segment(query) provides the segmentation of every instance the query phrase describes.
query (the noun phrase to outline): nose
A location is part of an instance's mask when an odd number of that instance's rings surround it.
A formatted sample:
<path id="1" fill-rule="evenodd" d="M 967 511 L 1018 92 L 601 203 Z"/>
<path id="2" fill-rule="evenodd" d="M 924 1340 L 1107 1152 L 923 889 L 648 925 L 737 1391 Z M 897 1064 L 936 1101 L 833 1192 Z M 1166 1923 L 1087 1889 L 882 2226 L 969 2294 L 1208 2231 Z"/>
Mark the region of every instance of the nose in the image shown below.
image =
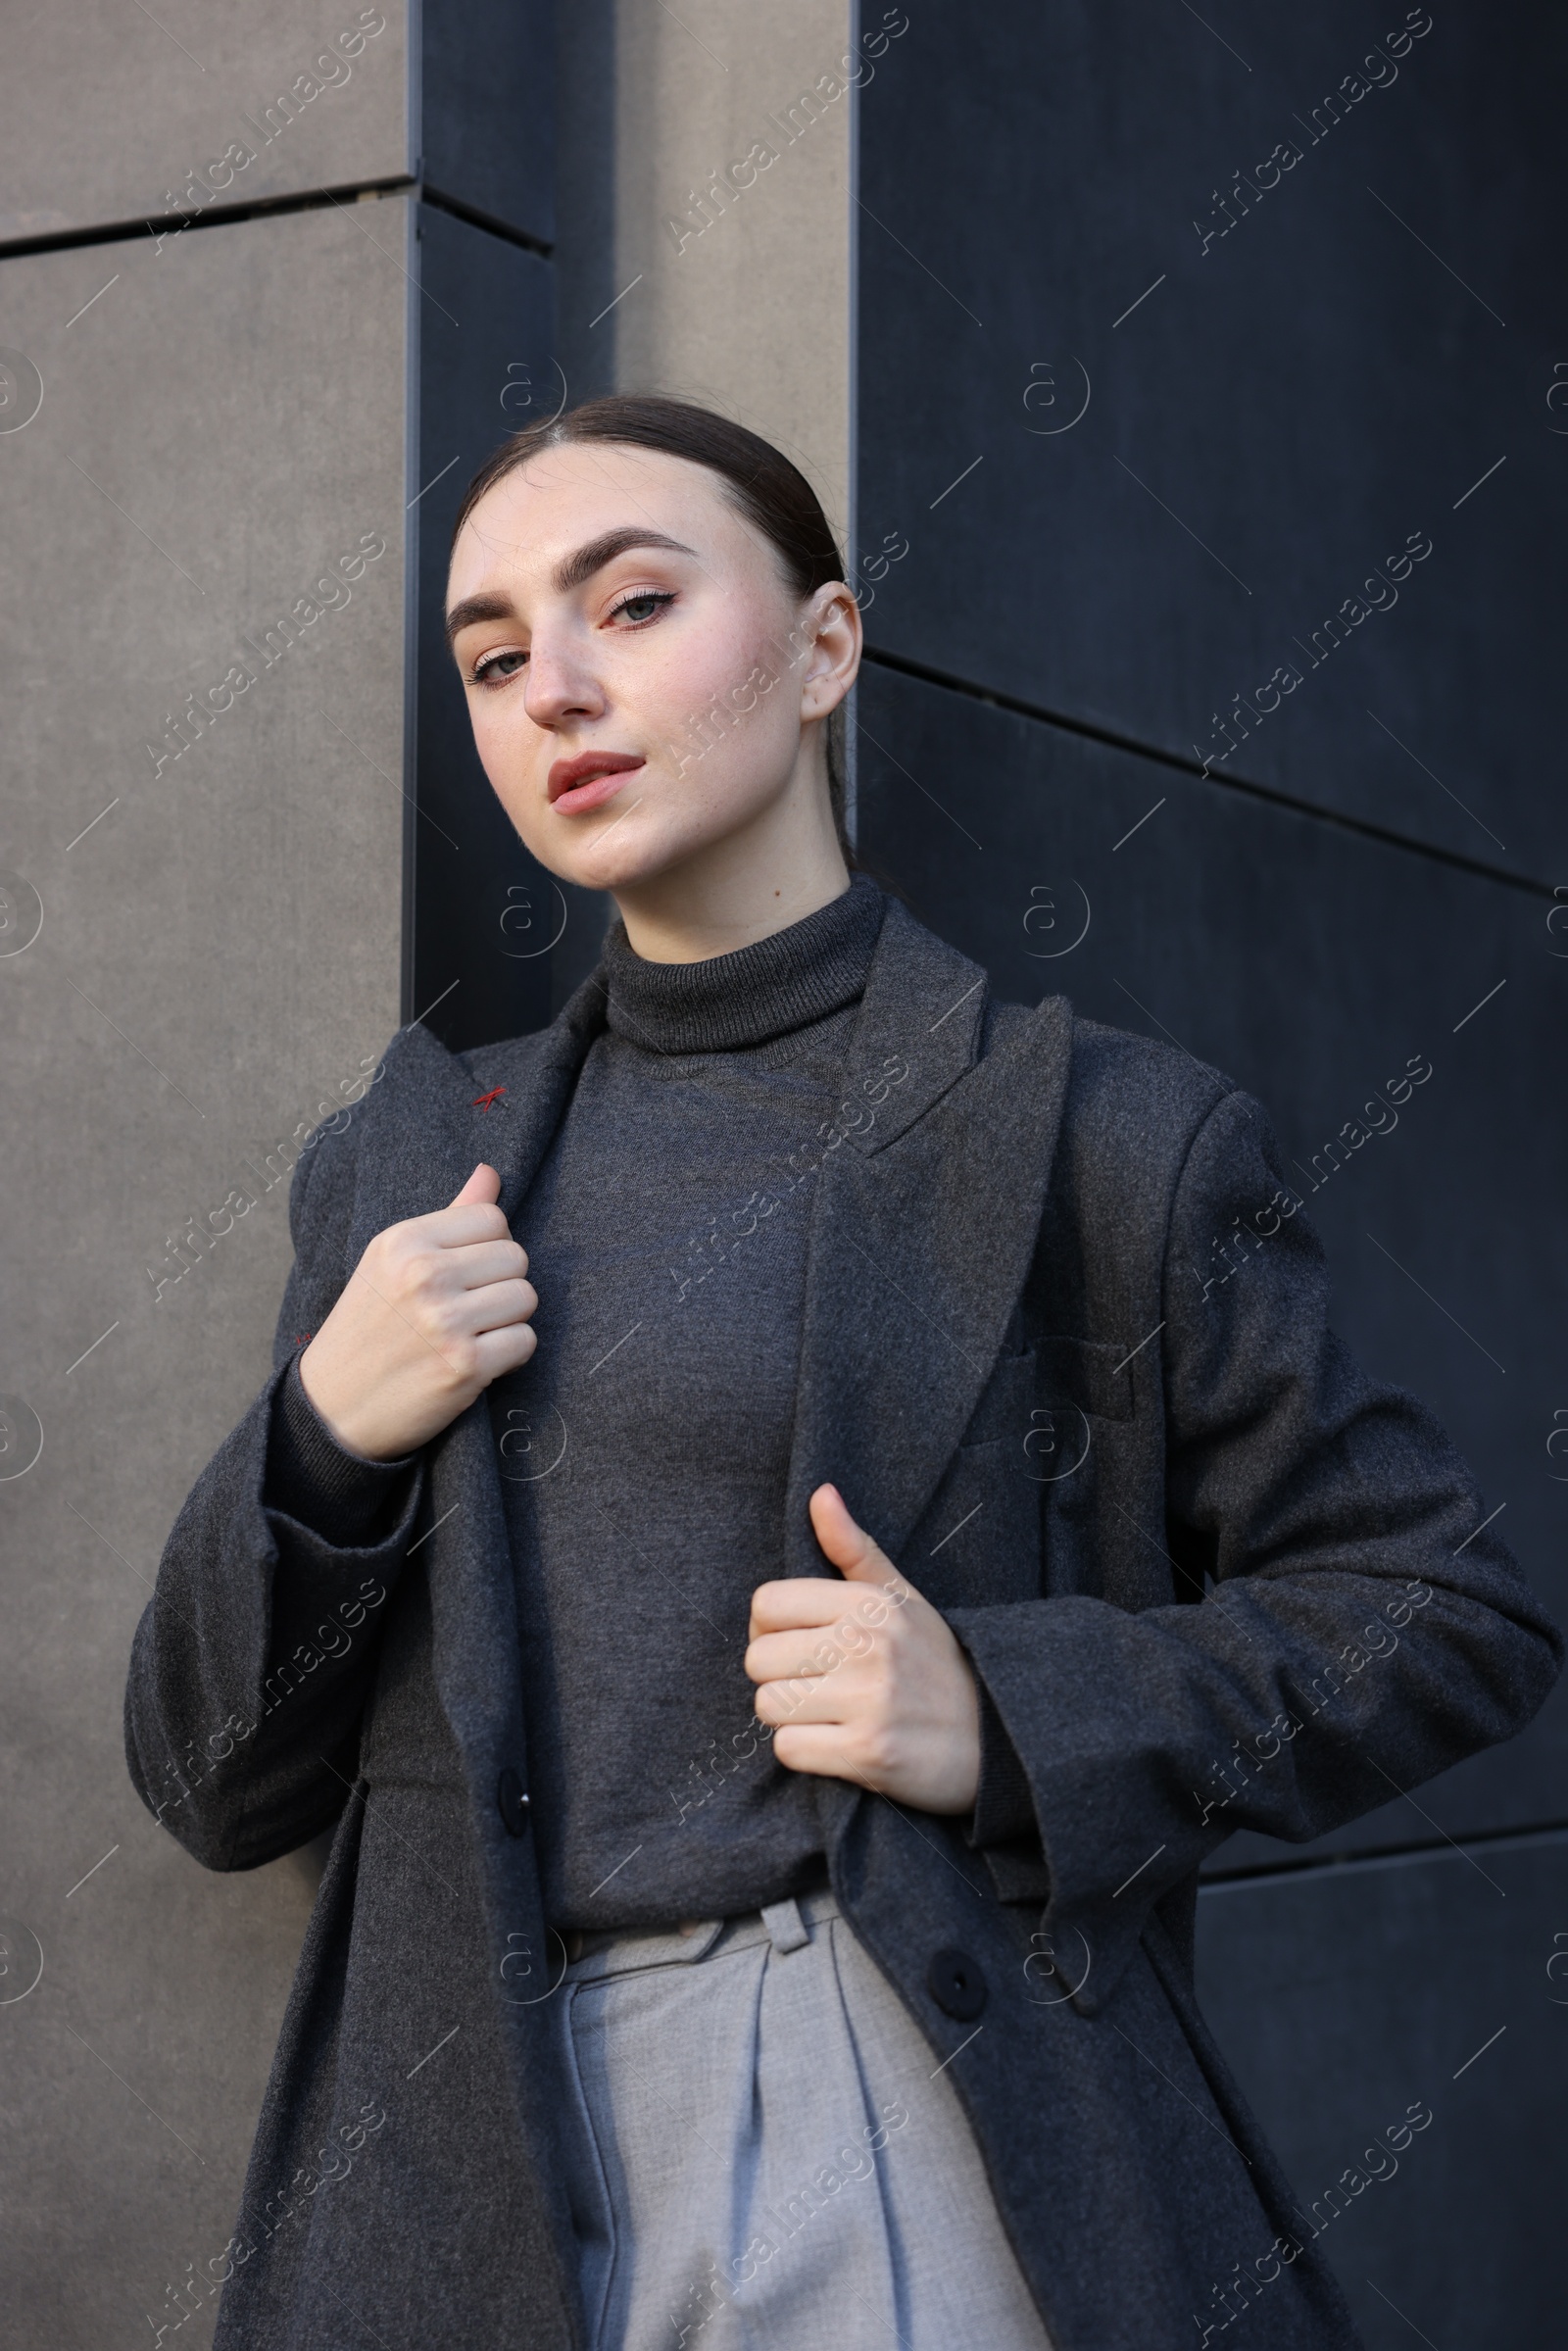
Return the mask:
<path id="1" fill-rule="evenodd" d="M 608 707 L 607 698 L 589 662 L 569 641 L 554 640 L 544 631 L 535 632 L 529 655 L 523 704 L 530 718 L 541 728 L 554 732 L 579 721 L 600 718 Z"/>

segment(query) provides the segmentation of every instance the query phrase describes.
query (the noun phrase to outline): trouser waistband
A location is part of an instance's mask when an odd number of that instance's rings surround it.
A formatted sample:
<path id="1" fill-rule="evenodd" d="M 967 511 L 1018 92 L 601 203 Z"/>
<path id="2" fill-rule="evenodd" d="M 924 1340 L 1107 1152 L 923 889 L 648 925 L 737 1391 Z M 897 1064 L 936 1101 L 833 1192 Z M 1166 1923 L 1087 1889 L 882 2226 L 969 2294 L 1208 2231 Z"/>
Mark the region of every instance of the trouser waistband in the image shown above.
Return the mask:
<path id="1" fill-rule="evenodd" d="M 664 1928 L 564 1933 L 567 1982 L 579 1983 L 652 1967 L 693 1964 L 715 1952 L 735 1950 L 767 1939 L 782 1956 L 808 1943 L 815 1925 L 841 1915 L 826 1879 L 796 1895 L 745 1912 Z"/>

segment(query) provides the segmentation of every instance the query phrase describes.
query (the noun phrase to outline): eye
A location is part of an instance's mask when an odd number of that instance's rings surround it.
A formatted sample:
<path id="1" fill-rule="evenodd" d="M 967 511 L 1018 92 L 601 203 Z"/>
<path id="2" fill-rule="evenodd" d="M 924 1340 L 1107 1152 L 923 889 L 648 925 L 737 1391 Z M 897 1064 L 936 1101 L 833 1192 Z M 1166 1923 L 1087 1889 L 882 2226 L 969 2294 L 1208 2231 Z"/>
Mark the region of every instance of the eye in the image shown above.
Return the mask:
<path id="1" fill-rule="evenodd" d="M 675 600 L 672 592 L 644 591 L 635 593 L 612 609 L 611 619 L 624 615 L 633 626 L 645 625 L 657 616 L 658 612 Z"/>
<path id="2" fill-rule="evenodd" d="M 471 681 L 476 684 L 495 688 L 519 672 L 526 665 L 527 656 L 525 651 L 515 648 L 507 648 L 485 656 L 476 661 L 471 673 Z"/>

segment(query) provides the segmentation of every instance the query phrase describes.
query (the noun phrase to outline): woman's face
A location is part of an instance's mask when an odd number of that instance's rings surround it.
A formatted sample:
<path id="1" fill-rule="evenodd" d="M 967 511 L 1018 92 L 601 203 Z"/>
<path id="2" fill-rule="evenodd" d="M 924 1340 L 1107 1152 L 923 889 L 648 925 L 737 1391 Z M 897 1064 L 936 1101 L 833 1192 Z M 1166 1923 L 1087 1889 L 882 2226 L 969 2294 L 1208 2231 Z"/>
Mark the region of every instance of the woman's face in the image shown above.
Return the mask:
<path id="1" fill-rule="evenodd" d="M 825 756 L 818 725 L 852 684 L 859 652 L 859 615 L 846 588 L 824 588 L 801 605 L 786 584 L 776 551 L 729 505 L 713 473 L 688 461 L 618 444 L 575 444 L 545 451 L 489 490 L 463 526 L 450 572 L 448 623 L 485 773 L 522 841 L 550 871 L 584 886 L 612 890 L 650 882 L 757 825 L 793 796 L 826 797 Z"/>

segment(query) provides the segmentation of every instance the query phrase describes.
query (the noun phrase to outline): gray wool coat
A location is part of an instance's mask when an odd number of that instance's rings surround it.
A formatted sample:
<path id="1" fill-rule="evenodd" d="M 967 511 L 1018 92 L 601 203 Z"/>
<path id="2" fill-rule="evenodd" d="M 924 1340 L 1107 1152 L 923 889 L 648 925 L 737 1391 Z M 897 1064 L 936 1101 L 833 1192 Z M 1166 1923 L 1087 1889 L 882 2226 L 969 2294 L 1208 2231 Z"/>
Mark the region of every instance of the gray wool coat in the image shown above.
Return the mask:
<path id="1" fill-rule="evenodd" d="M 949 2068 L 977 2135 L 1004 2222 L 1058 2351 L 1181 2351 L 1227 2334 L 1280 2351 L 1354 2344 L 1345 2303 L 1194 2002 L 1191 1946 L 1199 1865 L 1237 1827 L 1306 1840 L 1525 1725 L 1556 1678 L 1562 1644 L 1491 1528 L 1473 1478 L 1421 1405 L 1363 1375 L 1325 1326 L 1326 1270 L 1256 1103 L 1187 1054 L 1076 1018 L 1061 997 L 1031 1009 L 993 1004 L 982 972 L 891 905 L 847 1062 L 844 1111 L 821 1143 L 787 1506 L 790 1573 L 822 1574 L 806 1501 L 824 1478 L 953 1626 L 1004 1721 L 1031 1784 L 1039 1834 L 981 1852 L 958 1821 L 917 1813 L 839 1780 L 818 1783 L 825 1852 L 839 1905 Z M 482 1155 L 500 1167 L 503 1209 L 516 1213 L 603 1016 L 590 981 L 547 1031 L 455 1055 L 418 1025 L 398 1032 L 378 1082 L 340 1132 L 319 1132 L 292 1177 L 293 1264 L 268 1384 L 197 1481 L 172 1532 L 129 1666 L 125 1735 L 132 1781 L 155 1814 L 205 1867 L 254 1868 L 336 1824 L 278 2047 L 233 2238 L 206 2266 L 221 2291 L 219 2351 L 569 2351 L 584 2341 L 552 2119 L 564 2096 L 546 2006 L 564 1955 L 540 1913 L 512 1565 L 484 1397 L 424 1448 L 396 1526 L 344 1549 L 263 1502 L 273 1391 L 380 1228 L 449 1201 Z"/>

